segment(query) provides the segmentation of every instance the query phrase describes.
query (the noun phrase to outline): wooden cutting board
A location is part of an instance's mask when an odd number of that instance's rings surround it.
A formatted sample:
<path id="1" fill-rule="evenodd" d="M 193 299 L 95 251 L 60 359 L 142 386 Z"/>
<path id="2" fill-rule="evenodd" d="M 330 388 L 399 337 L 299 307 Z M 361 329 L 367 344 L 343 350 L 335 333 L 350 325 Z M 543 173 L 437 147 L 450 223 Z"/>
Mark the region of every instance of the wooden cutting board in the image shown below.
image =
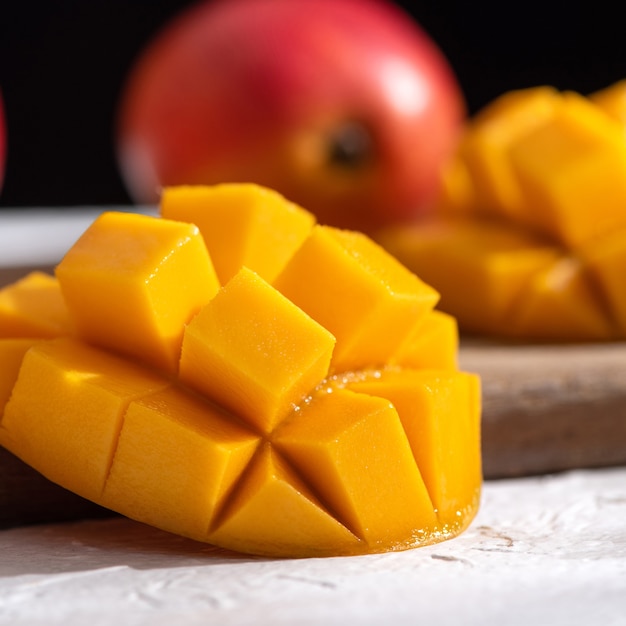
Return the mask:
<path id="1" fill-rule="evenodd" d="M 567 345 L 512 345 L 466 340 L 461 344 L 460 365 L 462 369 L 479 373 L 482 380 L 483 405 L 482 428 L 483 470 L 486 478 L 503 478 L 554 472 L 577 468 L 587 468 L 626 465 L 626 343 Z"/>
<path id="2" fill-rule="evenodd" d="M 626 465 L 626 343 L 575 345 L 545 345 L 507 344 L 463 338 L 460 351 L 460 368 L 481 374 L 483 394 L 482 441 L 484 477 L 492 479 L 549 473 L 571 469 Z M 26 524 L 105 516 L 111 513 L 70 493 L 46 480 L 7 451 L 0 448 L 0 528 Z M 14 281 L 32 268 L 0 269 L 0 285 Z"/>

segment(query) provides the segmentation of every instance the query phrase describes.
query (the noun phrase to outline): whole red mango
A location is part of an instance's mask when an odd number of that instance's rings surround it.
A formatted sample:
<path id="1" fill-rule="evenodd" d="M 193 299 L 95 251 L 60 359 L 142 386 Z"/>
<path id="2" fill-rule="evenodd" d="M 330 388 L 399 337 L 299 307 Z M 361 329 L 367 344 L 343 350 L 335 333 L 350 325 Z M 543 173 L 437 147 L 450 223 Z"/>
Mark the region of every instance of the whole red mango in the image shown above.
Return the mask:
<path id="1" fill-rule="evenodd" d="M 396 5 L 374 0 L 216 0 L 193 6 L 167 26 L 146 49 L 131 72 L 121 102 L 117 134 L 120 169 L 133 200 L 143 203 L 155 202 L 162 186 L 227 182 L 253 182 L 273 188 L 316 214 L 320 222 L 369 232 L 391 221 L 407 220 L 428 210 L 437 186 L 440 167 L 453 150 L 466 111 L 462 92 L 446 58 L 422 28 Z"/>

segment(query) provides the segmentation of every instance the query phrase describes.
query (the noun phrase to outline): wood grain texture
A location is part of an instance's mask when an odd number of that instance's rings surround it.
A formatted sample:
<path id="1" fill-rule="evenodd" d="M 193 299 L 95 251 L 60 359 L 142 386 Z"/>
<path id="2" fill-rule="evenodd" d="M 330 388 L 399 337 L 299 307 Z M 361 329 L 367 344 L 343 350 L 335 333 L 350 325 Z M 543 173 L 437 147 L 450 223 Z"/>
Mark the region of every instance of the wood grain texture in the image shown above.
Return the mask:
<path id="1" fill-rule="evenodd" d="M 626 343 L 575 345 L 514 345 L 464 339 L 461 344 L 460 363 L 462 369 L 481 374 L 483 393 L 482 443 L 484 476 L 487 480 L 550 473 L 571 469 L 626 465 Z M 49 482 L 8 452 L 0 448 L 0 528 L 36 523 L 105 516 L 111 513 Z M 0 269 L 0 285 L 15 280 L 32 268 Z"/>
<path id="2" fill-rule="evenodd" d="M 483 394 L 482 438 L 483 452 L 483 470 L 486 478 L 512 477 L 555 472 L 570 469 L 626 465 L 626 343 L 575 345 L 508 345 L 466 342 L 462 345 L 460 356 L 461 368 L 481 374 Z"/>

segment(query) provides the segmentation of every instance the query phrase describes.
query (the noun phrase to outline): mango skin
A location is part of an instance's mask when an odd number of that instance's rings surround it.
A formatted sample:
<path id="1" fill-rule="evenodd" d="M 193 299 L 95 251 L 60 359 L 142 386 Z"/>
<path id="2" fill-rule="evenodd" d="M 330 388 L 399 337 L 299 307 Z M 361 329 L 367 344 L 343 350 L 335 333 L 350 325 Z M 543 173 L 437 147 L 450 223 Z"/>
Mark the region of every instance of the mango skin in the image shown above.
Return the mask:
<path id="1" fill-rule="evenodd" d="M 156 204 L 160 188 L 182 184 L 211 185 L 225 181 L 250 181 L 275 189 L 315 214 L 321 223 L 367 232 L 390 222 L 407 221 L 429 210 L 442 163 L 452 154 L 466 110 L 462 91 L 448 62 L 424 30 L 391 2 L 374 0 L 240 0 L 233 2 L 202 2 L 179 15 L 145 50 L 130 74 L 120 102 L 117 151 L 120 170 L 132 198 L 141 204 Z"/>
<path id="2" fill-rule="evenodd" d="M 171 189 L 167 200 L 197 207 L 199 221 L 208 221 L 198 197 L 239 198 L 218 221 L 243 225 L 256 244 L 223 252 L 232 256 L 214 264 L 235 272 L 222 283 L 213 267 L 213 256 L 194 222 L 108 212 L 96 220 L 60 263 L 55 276 L 37 276 L 0 292 L 0 301 L 12 301 L 10 322 L 0 325 L 0 443 L 45 476 L 80 495 L 134 519 L 187 537 L 237 551 L 273 557 L 337 556 L 402 550 L 450 538 L 465 530 L 478 509 L 481 485 L 480 428 L 480 380 L 475 374 L 459 371 L 457 363 L 458 334 L 454 319 L 433 309 L 439 295 L 365 235 L 315 225 L 281 198 L 260 188 L 228 186 L 213 190 Z M 289 231 L 295 215 L 298 244 L 263 265 L 260 200 L 272 202 L 268 226 Z M 298 277 L 312 277 L 326 264 L 327 280 L 308 285 L 313 296 L 302 308 L 295 302 L 303 293 Z M 50 294 L 66 305 L 51 338 L 48 324 Z M 35 320 L 40 336 L 18 338 L 21 321 Z M 138 319 L 123 324 L 128 301 L 136 303 Z M 331 331 L 323 300 L 333 293 Z M 386 320 L 394 325 L 388 342 L 380 341 Z M 243 263 L 259 267 L 264 277 Z"/>
<path id="3" fill-rule="evenodd" d="M 393 255 L 441 293 L 440 309 L 454 316 L 464 333 L 537 341 L 613 341 L 626 339 L 626 311 L 623 284 L 626 267 L 626 81 L 621 81 L 587 97 L 545 86 L 504 93 L 468 122 L 456 154 L 445 174 L 436 216 L 405 228 L 393 227 L 380 231 L 375 238 Z"/>

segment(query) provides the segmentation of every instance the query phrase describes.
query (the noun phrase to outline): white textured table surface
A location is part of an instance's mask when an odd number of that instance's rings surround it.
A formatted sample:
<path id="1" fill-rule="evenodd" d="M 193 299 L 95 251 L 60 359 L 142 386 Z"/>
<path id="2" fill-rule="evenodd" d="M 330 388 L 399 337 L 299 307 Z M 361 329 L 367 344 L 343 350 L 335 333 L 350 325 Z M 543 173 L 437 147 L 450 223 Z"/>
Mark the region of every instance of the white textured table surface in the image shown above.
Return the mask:
<path id="1" fill-rule="evenodd" d="M 626 626 L 626 468 L 622 468 L 486 483 L 479 515 L 466 533 L 451 541 L 406 552 L 351 558 L 295 560 L 268 560 L 236 555 L 166 534 L 121 518 L 50 526 L 20 528 L 0 532 L 0 625 L 128 626 L 230 625 L 399 625 L 468 626 L 489 624 L 512 626 Z"/>

